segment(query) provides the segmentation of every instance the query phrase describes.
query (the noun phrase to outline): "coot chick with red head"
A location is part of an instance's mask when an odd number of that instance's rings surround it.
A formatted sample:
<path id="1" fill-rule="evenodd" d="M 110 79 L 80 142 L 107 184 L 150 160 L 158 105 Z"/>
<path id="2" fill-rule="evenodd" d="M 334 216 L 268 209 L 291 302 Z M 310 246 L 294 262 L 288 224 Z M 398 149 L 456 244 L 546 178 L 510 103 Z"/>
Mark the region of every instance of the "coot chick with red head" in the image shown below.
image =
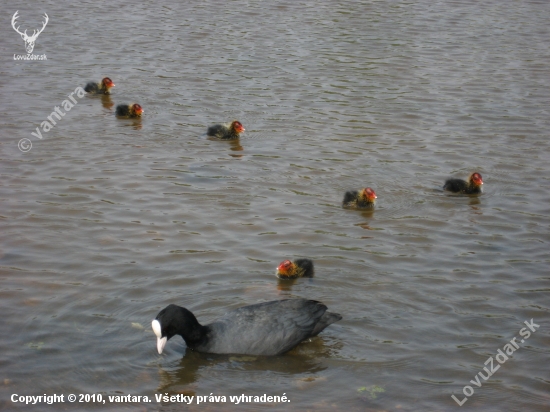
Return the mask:
<path id="1" fill-rule="evenodd" d="M 136 103 L 128 105 L 122 104 L 117 106 L 116 109 L 116 115 L 120 117 L 134 118 L 141 117 L 142 113 L 144 113 L 144 111 L 140 105 Z"/>
<path id="2" fill-rule="evenodd" d="M 222 317 L 207 325 L 201 325 L 191 311 L 182 307 L 172 304 L 163 309 L 152 322 L 152 328 L 157 338 L 157 351 L 161 354 L 167 341 L 175 335 L 181 335 L 188 348 L 199 352 L 221 354 L 263 355 L 270 356 L 282 354 L 292 349 L 301 342 L 318 334 L 329 325 L 342 319 L 341 315 L 328 312 L 325 305 L 316 301 L 304 299 L 284 299 L 246 306 L 228 312 Z"/>
<path id="3" fill-rule="evenodd" d="M 90 82 L 85 86 L 84 90 L 89 93 L 94 94 L 110 94 L 110 89 L 115 86 L 115 85 L 111 79 L 107 77 L 104 77 L 100 83 Z"/>
<path id="4" fill-rule="evenodd" d="M 469 177 L 467 181 L 461 179 L 453 178 L 447 180 L 444 185 L 442 189 L 456 193 L 473 194 L 477 194 L 482 193 L 482 188 L 483 182 L 481 174 L 477 172 L 473 172 Z"/>
<path id="5" fill-rule="evenodd" d="M 368 187 L 357 191 L 347 191 L 345 194 L 342 205 L 347 208 L 370 208 L 374 207 L 375 200 L 377 197 L 375 192 L 372 188 Z"/>
<path id="6" fill-rule="evenodd" d="M 301 277 L 313 277 L 314 273 L 314 269 L 313 262 L 309 259 L 297 259 L 293 261 L 287 260 L 280 263 L 276 271 L 276 276 L 281 279 L 295 279 Z"/>
<path id="7" fill-rule="evenodd" d="M 207 135 L 218 138 L 223 140 L 227 140 L 238 139 L 240 134 L 246 130 L 239 121 L 235 120 L 229 124 L 218 124 L 211 126 L 207 129 Z"/>

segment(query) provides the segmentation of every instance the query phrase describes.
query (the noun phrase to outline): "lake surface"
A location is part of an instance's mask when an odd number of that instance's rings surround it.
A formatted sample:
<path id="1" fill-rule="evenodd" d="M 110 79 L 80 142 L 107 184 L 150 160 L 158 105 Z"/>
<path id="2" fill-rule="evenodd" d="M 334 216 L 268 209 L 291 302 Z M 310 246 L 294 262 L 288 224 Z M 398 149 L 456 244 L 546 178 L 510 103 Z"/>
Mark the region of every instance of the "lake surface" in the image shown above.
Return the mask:
<path id="1" fill-rule="evenodd" d="M 457 411 L 547 411 L 550 405 L 550 253 L 550 2 L 484 1 L 244 2 L 136 2 L 113 6 L 112 2 L 51 2 L 38 6 L 7 0 L 0 30 L 0 74 L 2 125 L 0 173 L 0 410 L 202 411 L 230 407 L 229 396 L 287 396 L 289 403 L 240 403 L 234 410 Z M 344 318 L 286 355 L 270 358 L 204 355 L 187 350 L 181 337 L 172 338 L 159 356 L 150 322 L 169 302 L 185 306 L 206 323 L 241 305 L 292 297 L 317 299 Z M 31 135 L 77 87 L 109 75 L 116 85 L 110 97 L 84 96 L 40 139 Z M 153 402 L 60 403 L 30 406 L 10 401 L 12 395 L 90 394 L 148 396 Z M 22 29 L 39 28 L 45 11 L 50 21 L 37 40 L 34 53 L 48 55 L 45 61 L 14 61 L 12 55 L 25 53 L 24 42 L 9 24 L 16 9 Z M 484 193 L 479 196 L 451 195 L 440 190 L 448 176 L 465 178 L 474 170 L 484 175 Z M 315 278 L 281 282 L 273 274 L 282 259 L 313 258 Z M 345 191 L 370 186 L 379 195 L 374 211 L 345 210 L 340 206 Z M 238 142 L 217 141 L 204 136 L 208 125 L 239 119 L 247 130 Z M 486 381 L 477 374 L 515 337 L 518 347 Z M 155 394 L 227 397 L 227 403 L 156 402 Z M 142 120 L 120 120 L 113 115 L 117 103 L 139 102 L 145 110 Z M 531 320 L 539 326 L 520 344 L 520 332 Z M 17 145 L 25 137 L 33 148 L 24 154 Z"/>

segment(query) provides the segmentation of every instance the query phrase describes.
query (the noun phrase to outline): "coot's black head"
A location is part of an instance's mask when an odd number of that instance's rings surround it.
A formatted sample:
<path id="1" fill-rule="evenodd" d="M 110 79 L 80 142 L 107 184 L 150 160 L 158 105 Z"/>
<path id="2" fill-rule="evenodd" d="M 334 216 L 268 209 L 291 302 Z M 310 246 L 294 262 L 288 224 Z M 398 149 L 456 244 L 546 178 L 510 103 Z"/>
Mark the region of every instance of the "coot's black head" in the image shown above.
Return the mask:
<path id="1" fill-rule="evenodd" d="M 200 326 L 194 315 L 189 310 L 170 303 L 165 309 L 161 310 L 152 322 L 152 328 L 157 338 L 157 348 L 160 355 L 165 347 L 167 341 L 177 334 L 181 335 L 185 339 L 188 334 L 193 331 Z"/>

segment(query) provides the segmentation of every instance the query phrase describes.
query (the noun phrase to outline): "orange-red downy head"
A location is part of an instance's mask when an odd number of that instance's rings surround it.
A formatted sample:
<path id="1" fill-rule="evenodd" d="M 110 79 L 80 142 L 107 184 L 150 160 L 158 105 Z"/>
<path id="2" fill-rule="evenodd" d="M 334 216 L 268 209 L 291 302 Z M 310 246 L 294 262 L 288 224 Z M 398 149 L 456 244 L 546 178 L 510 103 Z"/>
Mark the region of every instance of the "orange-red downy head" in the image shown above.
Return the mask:
<path id="1" fill-rule="evenodd" d="M 475 186 L 479 186 L 483 185 L 482 175 L 477 172 L 476 172 L 472 174 L 470 180 Z"/>
<path id="2" fill-rule="evenodd" d="M 245 131 L 245 130 L 244 126 L 238 121 L 236 120 L 232 122 L 231 127 L 235 132 L 240 134 L 241 133 Z"/>
<path id="3" fill-rule="evenodd" d="M 362 193 L 364 198 L 367 199 L 368 202 L 374 202 L 374 201 L 377 197 L 375 192 L 372 188 L 368 187 L 364 189 L 363 189 Z"/>
<path id="4" fill-rule="evenodd" d="M 286 260 L 282 262 L 281 262 L 277 268 L 277 275 L 282 276 L 286 277 L 291 276 L 293 271 L 294 265 L 290 260 Z"/>
<path id="5" fill-rule="evenodd" d="M 144 112 L 143 108 L 140 105 L 136 103 L 135 105 L 134 103 L 132 107 L 134 112 L 136 115 L 140 115 Z"/>
<path id="6" fill-rule="evenodd" d="M 107 77 L 106 77 L 102 79 L 102 83 L 103 83 L 105 87 L 110 88 L 115 86 L 115 85 L 111 79 Z"/>

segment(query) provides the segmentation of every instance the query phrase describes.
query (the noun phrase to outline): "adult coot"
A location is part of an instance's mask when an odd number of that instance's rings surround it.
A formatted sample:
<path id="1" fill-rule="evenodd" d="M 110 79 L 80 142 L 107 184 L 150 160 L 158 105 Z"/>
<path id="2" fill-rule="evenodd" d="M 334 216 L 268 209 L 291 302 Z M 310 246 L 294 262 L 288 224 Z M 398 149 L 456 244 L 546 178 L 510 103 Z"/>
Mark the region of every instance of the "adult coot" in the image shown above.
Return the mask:
<path id="1" fill-rule="evenodd" d="M 377 197 L 375 192 L 372 188 L 368 187 L 357 191 L 347 191 L 345 194 L 342 205 L 347 208 L 369 208 L 374 206 L 375 200 Z"/>
<path id="2" fill-rule="evenodd" d="M 280 263 L 276 271 L 276 276 L 282 279 L 294 279 L 300 277 L 311 277 L 314 275 L 314 271 L 313 262 L 309 259 L 297 259 L 293 261 L 287 260 Z"/>
<path id="3" fill-rule="evenodd" d="M 116 109 L 116 115 L 120 117 L 136 118 L 141 116 L 144 111 L 142 107 L 139 104 L 135 103 L 133 104 L 128 104 L 130 105 L 122 104 L 117 106 Z"/>
<path id="4" fill-rule="evenodd" d="M 235 120 L 229 124 L 218 124 L 211 126 L 207 129 L 207 135 L 210 136 L 225 140 L 237 139 L 241 133 L 245 131 L 245 129 L 239 121 Z"/>
<path id="5" fill-rule="evenodd" d="M 190 349 L 206 353 L 229 354 L 262 355 L 269 356 L 282 354 L 292 349 L 304 340 L 317 335 L 330 324 L 341 320 L 341 315 L 328 312 L 325 305 L 317 301 L 304 299 L 286 299 L 245 306 L 229 312 L 222 317 L 207 325 L 201 325 L 191 311 L 173 304 L 161 310 L 151 325 L 157 338 L 157 347 L 159 354 L 163 351 L 166 342 L 175 335 L 181 335 Z"/>
<path id="6" fill-rule="evenodd" d="M 87 84 L 84 89 L 86 92 L 94 94 L 110 94 L 110 89 L 115 86 L 115 85 L 111 79 L 107 77 L 104 77 L 100 83 L 91 82 L 87 83 Z"/>
<path id="7" fill-rule="evenodd" d="M 481 174 L 477 172 L 473 172 L 469 177 L 467 181 L 461 179 L 453 178 L 447 180 L 444 185 L 442 189 L 456 193 L 473 194 L 478 194 L 482 192 L 482 188 L 483 182 Z"/>

